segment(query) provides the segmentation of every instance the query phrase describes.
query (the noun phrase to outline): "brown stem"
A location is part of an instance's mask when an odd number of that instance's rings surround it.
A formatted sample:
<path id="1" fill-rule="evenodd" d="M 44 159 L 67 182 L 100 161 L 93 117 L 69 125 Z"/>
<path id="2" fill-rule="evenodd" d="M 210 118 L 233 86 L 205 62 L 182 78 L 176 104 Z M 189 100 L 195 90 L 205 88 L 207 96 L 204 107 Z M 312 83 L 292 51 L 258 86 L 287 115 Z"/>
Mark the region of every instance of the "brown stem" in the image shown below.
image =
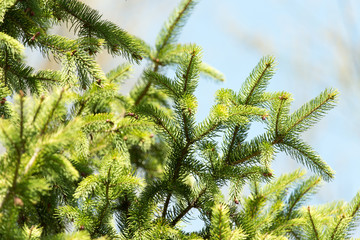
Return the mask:
<path id="1" fill-rule="evenodd" d="M 310 221 L 312 225 L 312 227 L 314 231 L 316 238 L 317 239 L 319 240 L 318 232 L 316 228 L 315 224 L 312 218 L 310 211 L 310 206 L 308 206 L 308 213 L 310 220 Z"/>
<path id="2" fill-rule="evenodd" d="M 178 221 L 179 221 L 194 207 L 195 207 L 198 202 L 200 198 L 206 191 L 206 186 L 205 188 L 201 190 L 198 196 L 190 203 L 189 203 L 187 207 L 181 211 L 179 215 L 170 223 L 170 227 L 171 225 L 172 227 L 176 225 Z"/>

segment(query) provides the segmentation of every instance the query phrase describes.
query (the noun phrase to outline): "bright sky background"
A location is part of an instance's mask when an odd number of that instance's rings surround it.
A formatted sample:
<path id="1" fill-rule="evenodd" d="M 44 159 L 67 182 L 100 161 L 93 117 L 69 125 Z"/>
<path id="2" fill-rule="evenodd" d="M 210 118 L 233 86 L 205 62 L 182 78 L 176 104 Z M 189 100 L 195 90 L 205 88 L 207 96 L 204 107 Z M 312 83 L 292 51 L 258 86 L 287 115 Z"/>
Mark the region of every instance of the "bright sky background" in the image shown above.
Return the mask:
<path id="1" fill-rule="evenodd" d="M 338 200 L 350 201 L 360 189 L 360 131 L 359 127 L 360 117 L 360 78 L 360 54 L 359 50 L 360 24 L 359 18 L 360 2 L 355 0 L 295 0 L 291 1 L 279 0 L 259 0 L 249 1 L 227 0 L 223 1 L 209 0 L 201 0 L 184 28 L 179 40 L 180 43 L 195 43 L 203 47 L 203 60 L 221 71 L 226 75 L 226 83 L 219 84 L 207 79 L 201 80 L 197 93 L 199 104 L 199 119 L 204 119 L 214 101 L 214 92 L 220 88 L 229 88 L 238 90 L 243 82 L 262 56 L 271 54 L 277 58 L 278 70 L 273 79 L 268 90 L 277 91 L 284 90 L 292 93 L 294 98 L 293 109 L 295 109 L 318 94 L 327 87 L 337 88 L 341 92 L 339 105 L 318 124 L 304 135 L 304 139 L 312 145 L 323 158 L 336 172 L 335 180 L 325 184 L 310 203 L 315 204 Z M 99 10 L 104 16 L 132 34 L 136 35 L 152 45 L 162 25 L 179 1 L 157 0 L 89 0 L 84 2 Z M 276 175 L 298 168 L 296 162 L 283 154 L 279 154 L 273 166 Z M 98 59 L 106 72 L 121 63 L 121 59 L 114 59 L 102 54 Z M 254 133 L 261 132 L 261 126 L 255 125 Z M 129 84 L 135 81 L 135 77 Z"/>

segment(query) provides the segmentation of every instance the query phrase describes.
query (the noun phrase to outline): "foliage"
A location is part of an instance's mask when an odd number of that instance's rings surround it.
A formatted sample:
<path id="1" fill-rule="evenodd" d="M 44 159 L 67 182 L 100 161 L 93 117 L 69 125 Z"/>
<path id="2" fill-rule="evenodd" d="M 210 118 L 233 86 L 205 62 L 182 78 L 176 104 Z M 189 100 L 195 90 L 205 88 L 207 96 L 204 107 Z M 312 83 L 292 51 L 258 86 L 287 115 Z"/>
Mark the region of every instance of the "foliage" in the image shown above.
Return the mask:
<path id="1" fill-rule="evenodd" d="M 360 198 L 359 194 L 349 203 L 339 202 L 318 206 L 303 206 L 308 198 L 316 192 L 321 181 L 330 181 L 335 173 L 308 144 L 301 139 L 301 134 L 315 124 L 336 104 L 338 91 L 327 89 L 294 112 L 290 112 L 291 94 L 286 92 L 266 92 L 266 88 L 275 71 L 275 60 L 272 56 L 263 57 L 237 92 L 230 89 L 220 89 L 216 94 L 216 100 L 206 119 L 200 122 L 196 121 L 197 101 L 195 93 L 201 73 L 221 82 L 225 78 L 219 71 L 202 62 L 202 50 L 198 45 L 177 43 L 177 38 L 197 1 L 183 0 L 161 30 L 153 48 L 105 19 L 96 11 L 79 1 L 48 0 L 42 1 L 29 0 L 25 1 L 6 1 L 0 5 L 0 89 L 1 105 L 0 140 L 5 150 L 0 157 L 0 239 L 290 239 L 349 239 L 359 220 Z M 129 96 L 120 94 L 118 90 L 123 80 L 130 76 L 131 64 L 123 64 L 105 75 L 93 57 L 103 49 L 114 55 L 119 54 L 135 64 L 143 58 L 149 63 Z M 284 152 L 313 171 L 314 175 L 307 178 L 301 169 L 275 178 L 271 166 L 277 152 Z M 23 54 L 24 47 L 34 48 L 63 65 L 60 71 L 46 70 L 37 71 L 26 64 Z M 189 233 L 181 229 L 192 216 L 192 210 L 197 210 L 205 226 L 200 231 Z M 52 26 L 66 22 L 76 35 L 75 39 L 48 34 Z M 247 139 L 251 123 L 256 121 L 265 124 L 265 132 L 252 139 Z M 167 68 L 175 66 L 177 70 L 173 79 L 165 75 Z M 247 196 L 241 192 L 245 187 L 251 188 Z M 230 190 L 226 197 L 222 191 L 225 186 Z M 214 140 L 219 136 L 223 137 L 221 142 Z"/>

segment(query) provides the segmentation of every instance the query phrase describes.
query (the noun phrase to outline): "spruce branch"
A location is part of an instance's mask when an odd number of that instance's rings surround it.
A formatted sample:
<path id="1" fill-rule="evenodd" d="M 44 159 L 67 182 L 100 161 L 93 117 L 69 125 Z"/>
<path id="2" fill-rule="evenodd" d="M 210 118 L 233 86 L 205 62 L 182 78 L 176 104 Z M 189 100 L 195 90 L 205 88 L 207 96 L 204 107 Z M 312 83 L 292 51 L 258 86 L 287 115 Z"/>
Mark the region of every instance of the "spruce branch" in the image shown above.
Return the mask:
<path id="1" fill-rule="evenodd" d="M 199 71 L 206 76 L 222 82 L 226 81 L 225 80 L 225 76 L 221 72 L 207 64 L 202 62 L 199 67 Z"/>
<path id="2" fill-rule="evenodd" d="M 290 116 L 290 118 L 286 132 L 290 132 L 299 133 L 304 131 L 319 121 L 325 114 L 328 111 L 334 107 L 337 100 L 338 92 L 335 90 L 329 89 L 324 90 L 319 96 L 306 103 Z"/>
<path id="3" fill-rule="evenodd" d="M 13 6 L 19 1 L 17 0 L 3 0 L 0 5 L 0 22 L 1 24 L 4 20 L 4 17 L 7 10 Z"/>
<path id="4" fill-rule="evenodd" d="M 267 57 L 263 57 L 243 84 L 239 93 L 240 95 L 240 102 L 245 105 L 253 105 L 257 103 L 256 100 L 262 95 L 266 88 L 270 80 L 274 73 L 275 61 L 273 57 L 269 56 Z M 236 143 L 237 136 L 241 128 L 238 124 L 231 133 L 231 140 L 226 150 L 224 161 L 230 165 L 230 159 L 231 151 Z"/>
<path id="5" fill-rule="evenodd" d="M 157 109 L 150 105 L 144 105 L 142 106 L 138 106 L 136 109 L 137 112 L 141 112 L 144 115 L 146 115 L 150 117 L 156 125 L 157 126 L 165 133 L 167 137 L 171 137 L 170 138 L 175 144 L 180 146 L 180 144 L 178 140 L 179 138 L 176 129 L 179 125 L 175 122 L 159 109 Z"/>
<path id="6" fill-rule="evenodd" d="M 315 187 L 320 183 L 320 179 L 317 177 L 311 177 L 296 188 L 290 196 L 287 203 L 286 212 L 286 220 L 290 220 L 292 213 L 299 204 L 303 202 L 306 195 L 310 194 L 316 190 Z"/>
<path id="7" fill-rule="evenodd" d="M 206 187 L 201 190 L 196 198 L 188 204 L 188 206 L 181 211 L 178 215 L 170 224 L 170 226 L 175 226 L 189 211 L 197 205 L 199 200 L 205 193 L 207 189 Z"/>
<path id="8" fill-rule="evenodd" d="M 180 4 L 178 9 L 175 9 L 173 13 L 170 17 L 168 22 L 164 25 L 160 32 L 156 41 L 156 48 L 158 53 L 162 51 L 163 48 L 169 44 L 174 43 L 176 40 L 181 29 L 184 25 L 186 21 L 192 10 L 196 4 L 196 0 L 183 0 Z"/>
<path id="9" fill-rule="evenodd" d="M 161 64 L 159 60 L 159 56 L 161 55 L 163 50 L 170 44 L 176 41 L 179 32 L 185 23 L 186 19 L 189 15 L 193 7 L 195 6 L 196 2 L 195 0 L 184 0 L 180 3 L 180 7 L 174 11 L 170 18 L 169 22 L 164 25 L 157 38 L 156 43 L 156 53 L 154 58 L 152 58 L 154 63 L 153 72 L 158 72 Z M 141 90 L 140 94 L 136 97 L 134 105 L 136 106 L 139 105 L 143 98 L 144 98 L 151 87 L 152 83 L 151 81 L 148 81 L 144 88 Z"/>
<path id="10" fill-rule="evenodd" d="M 105 182 L 105 205 L 102 209 L 99 215 L 98 219 L 97 224 L 92 232 L 91 236 L 95 236 L 100 233 L 99 230 L 102 226 L 106 213 L 107 209 L 108 210 L 110 203 L 109 193 L 111 181 L 111 170 L 112 166 L 109 166 L 108 172 L 107 174 L 107 178 Z"/>
<path id="11" fill-rule="evenodd" d="M 330 238 L 331 240 L 336 239 L 338 239 L 339 229 L 341 232 L 340 226 L 345 218 L 345 216 L 343 215 L 341 215 L 340 218 L 336 224 L 335 228 L 333 230 Z"/>
<path id="12" fill-rule="evenodd" d="M 181 149 L 180 154 L 175 160 L 175 164 L 172 176 L 171 177 L 169 184 L 172 185 L 176 182 L 179 177 L 181 166 L 182 168 L 183 161 L 187 155 L 188 155 L 191 144 L 190 142 L 187 142 L 185 146 Z M 167 213 L 167 209 L 170 202 L 171 197 L 173 192 L 171 189 L 167 194 L 162 213 L 162 217 L 165 219 Z"/>
<path id="13" fill-rule="evenodd" d="M 0 205 L 0 212 L 2 211 L 4 206 L 10 199 L 15 193 L 17 186 L 18 181 L 21 162 L 22 156 L 25 152 L 25 140 L 23 135 L 24 127 L 24 117 L 23 113 L 24 109 L 23 102 L 24 104 L 24 94 L 21 90 L 19 94 L 20 100 L 20 123 L 19 141 L 20 141 L 19 145 L 12 141 L 6 133 L 4 129 L 2 127 L 2 130 L 5 135 L 14 145 L 17 152 L 14 174 L 11 185 L 8 189 L 7 192 Z"/>
<path id="14" fill-rule="evenodd" d="M 79 34 L 89 37 L 94 36 L 105 39 L 109 52 L 115 54 L 119 52 L 129 60 L 135 61 L 137 64 L 142 59 L 141 54 L 141 50 L 134 39 L 123 30 L 111 22 L 100 19 L 103 17 L 98 12 L 81 2 L 76 0 L 57 0 L 54 7 L 55 15 L 63 16 L 61 15 L 69 16 L 73 27 L 76 33 L 79 29 Z M 65 21 L 68 18 L 64 18 Z"/>
<path id="15" fill-rule="evenodd" d="M 59 96 L 55 103 L 55 104 L 52 109 L 47 119 L 40 132 L 40 135 L 43 136 L 46 132 L 48 126 L 54 114 L 57 109 L 58 105 L 59 105 L 64 93 L 65 89 L 63 88 L 60 92 Z"/>
<path id="16" fill-rule="evenodd" d="M 275 122 L 275 136 L 276 138 L 279 134 L 279 129 L 280 131 L 279 127 L 280 123 L 278 122 L 282 121 L 280 119 L 280 115 L 282 111 L 282 109 L 284 102 L 287 99 L 282 98 L 279 105 L 279 110 L 278 108 Z"/>
<path id="17" fill-rule="evenodd" d="M 308 206 L 307 209 L 308 216 L 310 221 L 314 236 L 315 236 L 317 240 L 320 240 L 318 231 L 316 227 L 310 211 L 310 206 Z"/>
<path id="18" fill-rule="evenodd" d="M 24 174 L 25 176 L 34 164 L 36 159 L 37 158 L 39 153 L 41 149 L 42 148 L 36 148 L 33 155 L 32 156 L 26 166 L 24 172 Z"/>
<path id="19" fill-rule="evenodd" d="M 144 73 L 145 78 L 149 79 L 149 83 L 150 81 L 154 83 L 162 89 L 166 91 L 172 97 L 176 99 L 180 97 L 179 90 L 178 90 L 176 85 L 174 84 L 172 80 L 161 74 L 154 72 L 155 71 L 146 70 Z"/>
<path id="20" fill-rule="evenodd" d="M 130 64 L 121 64 L 116 68 L 112 70 L 108 73 L 106 75 L 107 78 L 110 83 L 115 82 L 120 82 L 124 79 L 125 79 L 129 78 L 131 71 L 132 73 L 132 68 Z"/>
<path id="21" fill-rule="evenodd" d="M 45 97 L 43 94 L 40 98 L 40 101 L 38 106 L 35 112 L 32 122 L 33 125 L 34 123 L 35 122 L 40 111 L 42 106 L 43 100 L 44 102 Z"/>
<path id="22" fill-rule="evenodd" d="M 263 93 L 274 73 L 275 61 L 274 57 L 270 56 L 262 58 L 258 64 L 251 73 L 242 86 L 240 93 L 242 97 L 242 101 L 244 105 L 252 104 L 256 104 L 256 98 Z"/>
<path id="23" fill-rule="evenodd" d="M 152 81 L 148 81 L 144 88 L 142 89 L 140 93 L 136 98 L 134 104 L 134 106 L 138 106 L 141 102 L 143 98 L 144 98 L 151 87 L 152 83 Z M 156 62 L 154 66 L 153 71 L 155 73 L 157 73 L 159 69 L 159 64 Z"/>
<path id="24" fill-rule="evenodd" d="M 298 161 L 314 171 L 320 174 L 322 178 L 326 181 L 331 180 L 334 176 L 334 172 L 321 158 L 309 145 L 305 143 L 301 140 L 297 138 L 292 137 L 288 137 L 282 139 L 281 143 L 277 145 L 278 148 L 286 153 L 291 156 Z"/>
<path id="25" fill-rule="evenodd" d="M 354 231 L 357 226 L 359 225 L 360 207 L 360 193 L 358 192 L 348 205 L 345 213 L 344 214 L 351 219 L 347 228 L 347 230 L 349 234 L 353 231 Z"/>
<path id="26" fill-rule="evenodd" d="M 187 67 L 186 72 L 183 76 L 184 81 L 183 88 L 183 93 L 186 93 L 187 91 L 188 83 L 190 80 L 191 75 L 190 75 L 192 71 L 194 59 L 196 55 L 195 51 L 194 50 L 191 54 L 191 56 Z"/>

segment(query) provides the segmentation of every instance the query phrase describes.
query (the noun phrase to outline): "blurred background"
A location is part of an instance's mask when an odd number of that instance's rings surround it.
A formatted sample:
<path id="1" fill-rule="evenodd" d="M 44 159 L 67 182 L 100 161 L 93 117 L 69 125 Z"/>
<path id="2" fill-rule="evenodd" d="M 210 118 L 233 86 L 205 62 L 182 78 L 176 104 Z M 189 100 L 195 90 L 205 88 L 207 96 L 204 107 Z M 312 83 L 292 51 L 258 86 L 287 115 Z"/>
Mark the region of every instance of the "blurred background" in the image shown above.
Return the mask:
<path id="1" fill-rule="evenodd" d="M 250 1 L 228 0 L 224 1 L 202 0 L 198 4 L 179 38 L 179 43 L 196 43 L 203 48 L 203 60 L 225 74 L 226 79 L 225 83 L 216 83 L 208 79 L 201 79 L 197 93 L 199 105 L 198 119 L 201 120 L 206 117 L 213 102 L 215 91 L 220 88 L 229 88 L 237 90 L 263 55 L 274 55 L 278 63 L 278 70 L 270 84 L 269 91 L 285 90 L 293 94 L 294 101 L 292 110 L 296 109 L 328 87 L 337 88 L 340 92 L 340 100 L 338 106 L 333 110 L 319 123 L 304 134 L 303 138 L 311 145 L 336 172 L 336 177 L 332 182 L 324 184 L 317 195 L 308 204 L 319 204 L 336 200 L 350 201 L 360 189 L 360 130 L 359 126 L 360 117 L 360 41 L 360 1 L 354 0 L 260 0 Z M 85 3 L 98 10 L 104 18 L 112 21 L 130 33 L 141 38 L 153 47 L 157 35 L 163 24 L 179 2 L 178 0 L 86 0 Z M 273 166 L 276 176 L 301 167 L 295 161 L 283 154 L 278 154 Z M 98 61 L 106 73 L 124 61 L 120 58 L 113 58 L 105 53 L 98 56 Z M 30 64 L 39 68 L 52 68 L 56 66 L 30 51 L 28 57 Z M 128 81 L 122 90 L 126 94 L 134 84 L 144 64 L 135 67 L 134 77 Z M 263 130 L 261 125 L 254 125 L 253 135 Z M 61 28 L 53 30 L 59 34 L 65 34 Z"/>

